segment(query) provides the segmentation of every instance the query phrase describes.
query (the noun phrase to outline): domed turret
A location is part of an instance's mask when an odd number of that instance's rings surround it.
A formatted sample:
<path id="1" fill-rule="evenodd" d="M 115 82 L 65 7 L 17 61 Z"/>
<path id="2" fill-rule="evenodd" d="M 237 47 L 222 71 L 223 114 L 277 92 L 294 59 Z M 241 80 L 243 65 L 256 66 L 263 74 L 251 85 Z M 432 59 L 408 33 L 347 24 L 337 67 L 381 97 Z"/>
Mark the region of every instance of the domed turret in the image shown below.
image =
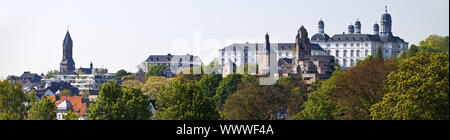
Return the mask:
<path id="1" fill-rule="evenodd" d="M 379 35 L 379 26 L 376 22 L 373 26 L 374 35 Z"/>
<path id="2" fill-rule="evenodd" d="M 319 29 L 319 33 L 324 33 L 324 23 L 322 19 L 321 18 L 318 24 Z"/>
<path id="3" fill-rule="evenodd" d="M 354 26 L 353 25 L 349 25 L 348 28 L 348 33 L 350 34 L 354 34 Z"/>
<path id="4" fill-rule="evenodd" d="M 356 34 L 361 34 L 361 23 L 358 19 L 355 23 L 355 30 Z"/>
<path id="5" fill-rule="evenodd" d="M 385 12 L 381 17 L 381 32 L 380 34 L 384 36 L 392 36 L 392 19 L 391 15 L 387 12 L 387 5 L 386 7 Z"/>

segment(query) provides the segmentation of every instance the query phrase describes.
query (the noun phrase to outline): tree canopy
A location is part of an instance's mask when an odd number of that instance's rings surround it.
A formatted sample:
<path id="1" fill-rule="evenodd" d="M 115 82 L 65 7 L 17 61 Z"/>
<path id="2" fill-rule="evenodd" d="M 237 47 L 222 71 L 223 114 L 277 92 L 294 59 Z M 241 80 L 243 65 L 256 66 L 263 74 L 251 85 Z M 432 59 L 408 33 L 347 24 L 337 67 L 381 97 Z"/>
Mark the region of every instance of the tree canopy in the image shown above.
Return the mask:
<path id="1" fill-rule="evenodd" d="M 12 81 L 6 80 L 2 80 L 4 81 L 0 81 L 0 120 L 23 120 L 27 114 L 27 107 L 24 103 L 28 102 L 27 99 L 27 94 L 26 94 L 22 91 L 22 87 L 20 83 L 16 83 Z"/>
<path id="2" fill-rule="evenodd" d="M 449 75 L 449 53 L 439 53 L 419 52 L 417 55 L 404 61 L 399 65 L 398 70 L 389 75 L 387 81 L 387 88 L 388 92 L 382 99 L 382 101 L 374 105 L 371 109 L 371 115 L 373 119 L 380 120 L 449 120 L 449 87 L 448 83 Z"/>
<path id="3" fill-rule="evenodd" d="M 150 106 L 150 102 L 147 96 L 143 95 L 140 89 L 133 87 L 120 87 L 116 80 L 112 80 L 100 86 L 99 96 L 98 99 L 90 104 L 88 119 L 95 120 L 147 120 L 151 118 Z"/>
<path id="4" fill-rule="evenodd" d="M 55 102 L 51 100 L 51 99 L 44 95 L 41 100 L 42 101 L 33 103 L 31 109 L 30 107 L 30 112 L 27 119 L 30 120 L 54 120 L 56 119 L 56 115 L 55 108 L 56 110 Z"/>
<path id="5" fill-rule="evenodd" d="M 164 120 L 217 120 L 220 118 L 219 114 L 215 108 L 215 104 L 213 100 L 206 95 L 195 80 L 191 80 L 187 79 L 181 74 L 174 78 L 169 80 L 168 83 L 162 86 L 157 96 L 157 101 L 158 109 L 156 113 L 155 119 Z"/>

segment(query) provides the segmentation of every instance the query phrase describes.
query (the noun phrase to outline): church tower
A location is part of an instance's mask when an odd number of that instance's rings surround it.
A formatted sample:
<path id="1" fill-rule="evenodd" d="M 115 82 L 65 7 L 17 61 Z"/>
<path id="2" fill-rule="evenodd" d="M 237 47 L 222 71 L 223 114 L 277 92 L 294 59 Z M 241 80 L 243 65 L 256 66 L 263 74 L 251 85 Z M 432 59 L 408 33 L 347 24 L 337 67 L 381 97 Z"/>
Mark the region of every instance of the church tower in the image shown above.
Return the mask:
<path id="1" fill-rule="evenodd" d="M 72 57 L 73 42 L 72 41 L 69 31 L 67 31 L 65 38 L 63 42 L 63 56 L 62 60 L 60 64 L 60 73 L 63 74 L 75 74 L 74 69 L 75 71 L 75 63 Z"/>
<path id="2" fill-rule="evenodd" d="M 300 61 L 304 59 L 306 55 L 311 55 L 311 51 L 310 40 L 308 37 L 308 33 L 305 27 L 304 26 L 300 26 L 302 27 L 298 30 L 298 33 L 296 37 L 296 44 L 294 52 L 295 57 L 296 56 L 298 61 Z"/>

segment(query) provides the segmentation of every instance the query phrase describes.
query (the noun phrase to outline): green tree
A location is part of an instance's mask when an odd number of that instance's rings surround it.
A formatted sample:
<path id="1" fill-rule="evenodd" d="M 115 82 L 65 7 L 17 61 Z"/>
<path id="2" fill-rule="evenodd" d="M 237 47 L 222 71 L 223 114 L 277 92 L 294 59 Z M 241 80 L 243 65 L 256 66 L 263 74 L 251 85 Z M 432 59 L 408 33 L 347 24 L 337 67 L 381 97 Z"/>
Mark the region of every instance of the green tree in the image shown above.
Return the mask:
<path id="1" fill-rule="evenodd" d="M 146 120 L 150 119 L 152 115 L 150 111 L 150 103 L 148 97 L 141 93 L 143 92 L 138 88 L 131 88 L 127 87 L 123 89 L 123 92 L 121 96 L 117 100 L 116 106 L 117 105 L 118 106 L 120 114 L 120 120 Z"/>
<path id="2" fill-rule="evenodd" d="M 149 67 L 146 74 L 146 78 L 148 79 L 148 77 L 153 76 L 164 76 L 165 66 L 163 65 L 153 65 Z"/>
<path id="3" fill-rule="evenodd" d="M 389 74 L 393 71 L 397 69 L 397 61 L 390 59 L 386 60 L 375 58 L 350 69 L 345 73 L 341 76 L 337 77 L 335 84 L 336 88 L 332 94 L 333 101 L 336 103 L 337 108 L 335 119 L 354 120 L 366 120 L 371 119 L 370 114 L 370 109 L 372 105 L 377 103 L 381 100 L 385 93 L 383 89 L 385 84 L 384 82 Z"/>
<path id="4" fill-rule="evenodd" d="M 156 112 L 155 119 L 162 120 L 218 120 L 220 117 L 218 112 L 216 111 L 214 102 L 201 90 L 199 85 L 193 80 L 184 79 L 184 75 L 180 75 L 170 80 L 169 80 L 167 84 L 162 86 L 157 96 L 157 103 L 159 108 Z"/>
<path id="5" fill-rule="evenodd" d="M 332 94 L 336 88 L 336 79 L 341 76 L 346 72 L 342 71 L 335 71 L 331 77 L 331 78 L 325 81 L 321 82 L 321 83 L 317 89 L 315 89 L 313 93 L 309 95 L 307 102 L 304 105 L 304 109 L 294 117 L 294 119 L 299 120 L 333 120 L 335 119 L 333 114 L 335 113 L 336 109 L 336 105 L 333 100 L 332 98 Z"/>
<path id="6" fill-rule="evenodd" d="M 51 78 L 55 75 L 59 73 L 59 71 L 57 70 L 51 70 L 50 72 L 49 70 L 45 76 L 46 79 L 50 79 Z"/>
<path id="7" fill-rule="evenodd" d="M 63 119 L 66 120 L 78 120 L 79 119 L 79 115 L 78 115 L 74 112 L 70 110 L 65 113 L 67 114 L 63 114 Z"/>
<path id="8" fill-rule="evenodd" d="M 222 111 L 223 105 L 228 97 L 229 96 L 235 92 L 236 92 L 238 84 L 241 82 L 242 75 L 234 74 L 229 74 L 231 75 L 227 75 L 227 77 L 223 78 L 223 80 L 219 83 L 219 87 L 217 89 L 215 97 L 214 95 L 215 102 L 216 100 L 218 110 Z"/>
<path id="9" fill-rule="evenodd" d="M 382 101 L 374 105 L 371 109 L 371 116 L 376 120 L 449 120 L 449 87 L 448 83 L 449 75 L 449 53 L 438 53 L 420 52 L 415 56 L 408 59 L 399 64 L 399 68 L 388 76 L 387 83 L 388 93 L 383 97 Z"/>
<path id="10" fill-rule="evenodd" d="M 56 119 L 56 115 L 55 108 L 56 110 L 55 103 L 55 102 L 51 100 L 51 99 L 44 95 L 41 100 L 40 102 L 35 102 L 30 109 L 30 112 L 27 119 L 30 120 L 52 120 Z"/>
<path id="11" fill-rule="evenodd" d="M 215 96 L 217 88 L 218 88 L 220 83 L 222 79 L 222 76 L 217 74 L 203 74 L 201 78 L 198 83 L 200 87 L 201 91 L 202 89 L 204 94 L 205 92 L 206 96 L 211 97 L 211 98 Z"/>
<path id="12" fill-rule="evenodd" d="M 143 94 L 149 97 L 151 98 L 149 99 L 156 99 L 158 93 L 162 85 L 166 84 L 166 83 L 168 79 L 164 77 L 160 76 L 150 76 L 147 80 L 145 84 L 144 84 L 142 88 Z"/>
<path id="13" fill-rule="evenodd" d="M 119 70 L 115 73 L 115 77 L 118 79 L 120 79 L 124 76 L 130 75 L 126 70 L 122 69 L 120 70 Z"/>
<path id="14" fill-rule="evenodd" d="M 449 36 L 448 36 L 430 35 L 428 38 L 420 42 L 419 50 L 433 52 L 448 52 L 449 50 Z"/>
<path id="15" fill-rule="evenodd" d="M 380 44 L 377 49 L 376 56 L 376 58 L 380 59 L 384 59 L 383 58 L 382 46 Z"/>
<path id="16" fill-rule="evenodd" d="M 20 83 L 7 80 L 2 80 L 4 81 L 0 81 L 0 120 L 23 120 L 27 114 L 27 106 L 24 104 L 29 101 L 27 101 L 27 94 L 26 94 L 22 91 L 22 87 Z"/>
<path id="17" fill-rule="evenodd" d="M 258 84 L 258 78 L 248 75 L 243 75 L 241 83 L 239 83 L 237 91 L 229 96 L 223 106 L 223 119 L 232 120 L 272 120 L 279 119 L 276 115 L 287 111 L 288 115 L 294 115 L 301 111 L 301 107 L 306 98 L 307 90 L 306 84 L 301 80 L 301 76 L 297 75 L 290 77 L 281 77 L 275 85 L 263 86 Z"/>
<path id="18" fill-rule="evenodd" d="M 147 97 L 143 95 L 139 88 L 128 87 L 122 88 L 118 83 L 114 80 L 106 83 L 100 86 L 99 96 L 97 100 L 91 103 L 89 110 L 88 119 L 93 120 L 143 120 L 150 119 L 151 115 L 150 110 L 150 103 Z"/>

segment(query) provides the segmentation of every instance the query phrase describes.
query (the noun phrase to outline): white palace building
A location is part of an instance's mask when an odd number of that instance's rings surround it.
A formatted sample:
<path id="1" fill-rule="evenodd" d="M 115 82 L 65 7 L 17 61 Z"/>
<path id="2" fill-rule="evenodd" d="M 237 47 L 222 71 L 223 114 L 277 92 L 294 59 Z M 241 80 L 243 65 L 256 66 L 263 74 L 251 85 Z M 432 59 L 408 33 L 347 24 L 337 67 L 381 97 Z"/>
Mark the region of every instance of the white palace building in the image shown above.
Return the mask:
<path id="1" fill-rule="evenodd" d="M 387 6 L 386 8 L 386 12 L 382 15 L 381 20 L 381 32 L 380 27 L 376 22 L 373 26 L 373 34 L 361 34 L 361 23 L 359 20 L 355 22 L 355 25 L 349 25 L 348 29 L 348 33 L 338 34 L 331 37 L 326 34 L 324 28 L 324 23 L 322 19 L 318 22 L 319 31 L 317 34 L 313 35 L 311 39 L 311 43 L 318 44 L 324 49 L 327 54 L 334 56 L 337 64 L 344 68 L 355 66 L 358 60 L 362 60 L 370 55 L 375 57 L 378 46 L 382 46 L 383 58 L 389 58 L 393 56 L 397 56 L 401 52 L 407 50 L 409 43 L 404 41 L 402 38 L 393 35 L 392 30 L 392 20 L 391 16 L 387 11 Z"/>

